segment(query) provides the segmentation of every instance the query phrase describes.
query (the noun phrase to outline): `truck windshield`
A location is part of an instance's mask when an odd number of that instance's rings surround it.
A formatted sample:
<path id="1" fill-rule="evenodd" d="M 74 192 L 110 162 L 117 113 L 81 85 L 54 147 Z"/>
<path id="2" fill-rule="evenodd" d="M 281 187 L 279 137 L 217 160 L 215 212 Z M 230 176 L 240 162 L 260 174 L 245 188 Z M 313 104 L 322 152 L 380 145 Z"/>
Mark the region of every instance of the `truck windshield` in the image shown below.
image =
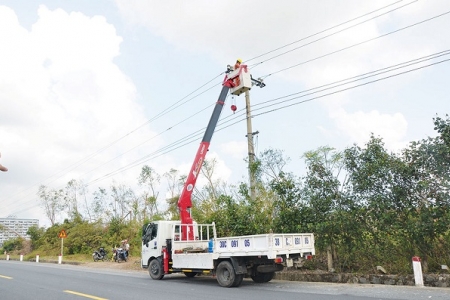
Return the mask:
<path id="1" fill-rule="evenodd" d="M 143 231 L 142 241 L 143 243 L 144 244 L 148 246 L 148 242 L 154 239 L 157 235 L 157 231 L 158 225 L 153 223 L 151 223 L 146 226 L 145 227 Z"/>

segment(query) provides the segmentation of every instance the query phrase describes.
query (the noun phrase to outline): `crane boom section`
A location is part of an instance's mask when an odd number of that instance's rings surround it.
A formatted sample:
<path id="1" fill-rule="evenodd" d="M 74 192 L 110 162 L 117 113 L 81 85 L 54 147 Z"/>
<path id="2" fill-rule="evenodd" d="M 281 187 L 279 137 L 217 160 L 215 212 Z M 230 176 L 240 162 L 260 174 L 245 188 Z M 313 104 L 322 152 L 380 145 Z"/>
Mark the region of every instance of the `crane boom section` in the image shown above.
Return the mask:
<path id="1" fill-rule="evenodd" d="M 178 201 L 178 206 L 180 214 L 181 224 L 193 224 L 193 221 L 190 210 L 192 206 L 191 196 L 193 191 L 199 174 L 211 141 L 215 129 L 225 102 L 229 90 L 233 85 L 232 80 L 225 77 L 223 84 L 222 90 L 217 101 L 207 127 L 202 140 L 198 149 L 193 163 Z M 188 238 L 192 239 L 193 231 L 188 228 L 187 231 L 183 231 L 181 235 L 182 240 L 186 240 Z"/>

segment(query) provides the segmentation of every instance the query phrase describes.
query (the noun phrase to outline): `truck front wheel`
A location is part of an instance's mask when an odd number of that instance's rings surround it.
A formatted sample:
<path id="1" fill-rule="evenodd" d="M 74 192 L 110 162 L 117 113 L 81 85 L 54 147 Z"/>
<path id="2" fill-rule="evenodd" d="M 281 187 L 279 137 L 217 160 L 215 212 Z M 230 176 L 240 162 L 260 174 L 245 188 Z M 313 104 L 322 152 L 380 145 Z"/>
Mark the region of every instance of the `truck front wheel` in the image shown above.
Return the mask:
<path id="1" fill-rule="evenodd" d="M 150 263 L 148 268 L 150 277 L 155 280 L 159 280 L 163 278 L 164 276 L 162 264 L 159 259 L 153 259 Z"/>
<path id="2" fill-rule="evenodd" d="M 239 276 L 236 276 L 234 269 L 232 265 L 229 261 L 224 261 L 220 262 L 216 270 L 216 274 L 217 280 L 220 286 L 225 287 L 229 287 L 236 286 L 235 284 L 240 280 Z"/>

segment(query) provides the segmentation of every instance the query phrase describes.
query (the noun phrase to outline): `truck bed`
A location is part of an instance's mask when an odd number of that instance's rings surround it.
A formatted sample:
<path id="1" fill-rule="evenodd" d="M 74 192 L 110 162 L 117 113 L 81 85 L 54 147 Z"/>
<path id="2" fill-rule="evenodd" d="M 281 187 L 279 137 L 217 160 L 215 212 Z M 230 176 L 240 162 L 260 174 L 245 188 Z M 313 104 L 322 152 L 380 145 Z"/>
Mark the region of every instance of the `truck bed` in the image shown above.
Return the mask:
<path id="1" fill-rule="evenodd" d="M 314 241 L 314 235 L 311 233 L 305 233 L 297 234 L 266 234 L 230 237 L 218 238 L 214 239 L 214 252 L 222 256 L 258 256 L 262 255 L 266 256 L 270 259 L 274 259 L 278 255 L 301 254 L 302 257 L 304 253 L 315 254 Z"/>
<path id="2" fill-rule="evenodd" d="M 266 234 L 230 237 L 219 238 L 213 239 L 213 251 L 209 253 L 208 248 L 209 241 L 202 240 L 188 241 L 174 241 L 172 250 L 173 268 L 189 268 L 210 269 L 213 265 L 213 260 L 225 257 L 265 256 L 269 259 L 274 259 L 278 256 L 285 255 L 288 257 L 292 254 L 300 254 L 301 257 L 306 253 L 315 254 L 314 241 L 314 235 L 310 233 L 305 233 L 297 234 Z"/>

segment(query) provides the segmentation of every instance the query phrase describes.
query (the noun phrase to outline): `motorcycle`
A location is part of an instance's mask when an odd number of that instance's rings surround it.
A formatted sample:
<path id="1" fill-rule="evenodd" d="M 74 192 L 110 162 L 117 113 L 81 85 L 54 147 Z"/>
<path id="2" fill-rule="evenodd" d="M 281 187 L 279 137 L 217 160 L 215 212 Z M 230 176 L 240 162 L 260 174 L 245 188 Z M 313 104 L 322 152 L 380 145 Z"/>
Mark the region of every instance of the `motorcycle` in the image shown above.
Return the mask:
<path id="1" fill-rule="evenodd" d="M 105 261 L 104 260 L 106 257 L 106 252 L 102 246 L 100 249 L 99 247 L 99 250 L 94 252 L 93 255 L 93 259 L 95 262 L 99 260 Z"/>
<path id="2" fill-rule="evenodd" d="M 120 261 L 127 261 L 126 251 L 122 248 L 114 248 L 113 251 L 113 255 L 114 261 L 120 263 Z"/>

